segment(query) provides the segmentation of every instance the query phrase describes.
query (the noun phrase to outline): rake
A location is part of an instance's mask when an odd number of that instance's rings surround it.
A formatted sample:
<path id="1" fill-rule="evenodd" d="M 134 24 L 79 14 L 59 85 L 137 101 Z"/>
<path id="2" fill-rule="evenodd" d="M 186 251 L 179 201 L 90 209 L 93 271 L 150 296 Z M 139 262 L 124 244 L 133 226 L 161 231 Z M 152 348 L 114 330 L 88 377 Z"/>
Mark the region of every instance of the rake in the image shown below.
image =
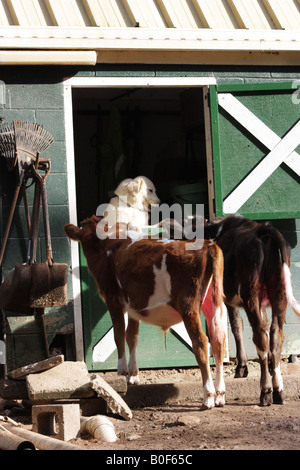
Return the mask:
<path id="1" fill-rule="evenodd" d="M 29 167 L 34 161 L 37 169 L 39 155 L 46 151 L 54 141 L 54 139 L 50 133 L 44 129 L 44 126 L 26 121 L 14 120 L 13 125 L 15 139 L 16 151 L 18 156 L 19 164 L 23 169 Z"/>
<path id="2" fill-rule="evenodd" d="M 16 146 L 14 133 L 8 124 L 5 123 L 0 125 L 0 154 L 4 156 L 6 160 L 7 166 L 10 172 L 14 168 L 16 161 Z"/>
<path id="3" fill-rule="evenodd" d="M 0 152 L 5 158 L 9 171 L 17 170 L 17 183 L 7 225 L 0 252 L 0 266 L 2 262 L 5 248 L 20 189 L 22 187 L 24 196 L 25 193 L 23 184 L 24 180 L 24 176 L 32 176 L 32 165 L 36 170 L 39 165 L 40 154 L 47 150 L 54 140 L 51 134 L 40 125 L 26 121 L 18 120 L 13 120 L 12 129 L 7 123 L 0 125 Z"/>
<path id="4" fill-rule="evenodd" d="M 26 121 L 18 120 L 14 120 L 12 124 L 12 129 L 7 123 L 0 125 L 0 153 L 5 157 L 8 168 L 11 172 L 18 163 L 18 172 L 20 176 L 22 170 L 28 169 L 33 162 L 36 169 L 38 165 L 39 156 L 48 149 L 50 145 L 54 142 L 54 139 L 50 133 L 44 129 L 44 127 L 38 124 Z"/>

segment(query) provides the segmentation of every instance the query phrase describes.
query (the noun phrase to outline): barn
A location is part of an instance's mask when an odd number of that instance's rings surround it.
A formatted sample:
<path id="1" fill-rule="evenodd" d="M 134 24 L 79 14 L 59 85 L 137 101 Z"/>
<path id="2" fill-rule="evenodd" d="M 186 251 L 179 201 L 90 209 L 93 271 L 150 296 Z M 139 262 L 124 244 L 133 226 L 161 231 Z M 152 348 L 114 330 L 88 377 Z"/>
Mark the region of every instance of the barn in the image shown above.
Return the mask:
<path id="1" fill-rule="evenodd" d="M 146 175 L 153 181 L 162 202 L 204 204 L 207 219 L 236 212 L 255 220 L 272 220 L 291 244 L 293 287 L 296 298 L 300 299 L 300 131 L 300 0 L 41 0 L 0 0 L 0 117 L 3 124 L 20 120 L 41 124 L 56 140 L 43 155 L 51 160 L 51 171 L 47 179 L 47 189 L 54 261 L 68 264 L 68 302 L 66 306 L 46 308 L 43 316 L 47 343 L 50 349 L 62 351 L 67 359 L 85 361 L 90 370 L 107 370 L 116 368 L 116 353 L 112 339 L 111 322 L 105 305 L 98 298 L 95 285 L 88 272 L 85 259 L 77 244 L 69 243 L 62 228 L 68 222 L 76 224 L 96 211 L 99 204 L 107 202 L 118 182 L 127 177 Z M 45 340 L 41 316 L 3 310 L 1 324 L 1 344 L 5 345 L 6 367 L 10 369 L 43 359 L 45 355 Z M 195 360 L 183 328 L 171 330 L 166 340 L 154 327 L 143 325 L 140 336 L 139 363 L 141 368 L 195 366 Z M 1 267 L 3 281 L 15 265 L 26 261 L 28 245 L 24 199 L 19 196 Z M 2 157 L 0 179 L 0 216 L 2 241 L 17 183 Z M 287 356 L 300 354 L 300 323 L 291 309 L 287 310 L 283 353 Z M 256 357 L 250 326 L 244 314 L 245 340 L 249 357 Z M 44 234 L 41 228 L 37 251 L 37 261 L 46 259 Z M 29 181 L 26 190 L 30 211 L 35 195 Z M 235 347 L 230 331 L 228 337 L 228 356 L 235 357 Z"/>

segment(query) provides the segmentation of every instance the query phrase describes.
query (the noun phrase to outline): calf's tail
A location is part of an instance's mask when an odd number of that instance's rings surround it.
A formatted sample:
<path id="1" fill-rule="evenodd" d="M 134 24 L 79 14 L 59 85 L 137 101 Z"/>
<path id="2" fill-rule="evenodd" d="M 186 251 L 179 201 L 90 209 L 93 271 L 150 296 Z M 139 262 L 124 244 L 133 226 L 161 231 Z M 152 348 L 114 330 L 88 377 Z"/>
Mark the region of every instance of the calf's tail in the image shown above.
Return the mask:
<path id="1" fill-rule="evenodd" d="M 213 299 L 215 305 L 221 305 L 224 300 L 223 282 L 224 262 L 223 254 L 221 248 L 219 248 L 217 244 L 213 243 L 210 248 L 211 248 L 210 252 L 213 260 L 213 270 L 212 274 L 213 292 Z"/>
<path id="2" fill-rule="evenodd" d="M 300 317 L 300 305 L 294 297 L 292 289 L 291 276 L 291 274 L 289 266 L 285 263 L 283 265 L 283 272 L 285 288 L 286 296 L 288 304 L 291 306 L 296 315 Z"/>
<path id="3" fill-rule="evenodd" d="M 287 242 L 282 235 L 276 228 L 266 222 L 265 224 L 261 224 L 257 230 L 257 236 L 265 243 L 271 239 L 275 245 L 279 252 L 283 278 L 287 302 L 292 308 L 296 314 L 296 315 L 300 316 L 300 305 L 294 297 L 292 289 L 291 275 L 290 268 L 290 247 Z"/>

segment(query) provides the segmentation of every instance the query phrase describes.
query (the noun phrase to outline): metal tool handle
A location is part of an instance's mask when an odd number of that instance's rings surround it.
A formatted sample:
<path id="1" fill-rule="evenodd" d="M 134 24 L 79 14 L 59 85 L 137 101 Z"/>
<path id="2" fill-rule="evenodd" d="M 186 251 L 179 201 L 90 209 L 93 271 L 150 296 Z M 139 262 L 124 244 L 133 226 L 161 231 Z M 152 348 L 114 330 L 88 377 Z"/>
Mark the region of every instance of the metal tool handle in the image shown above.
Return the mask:
<path id="1" fill-rule="evenodd" d="M 18 184 L 15 190 L 15 192 L 7 224 L 5 233 L 3 239 L 3 241 L 0 254 L 0 264 L 1 266 L 2 262 L 7 242 L 11 226 L 14 213 L 21 186 L 22 186 L 23 182 L 24 174 L 24 170 L 22 170 Z"/>
<path id="2" fill-rule="evenodd" d="M 33 172 L 37 182 L 39 182 L 40 186 L 41 195 L 43 211 L 43 216 L 45 236 L 46 244 L 47 262 L 49 266 L 52 266 L 53 262 L 52 246 L 51 241 L 50 226 L 49 217 L 47 196 L 46 185 L 46 180 L 50 172 L 51 164 L 50 160 L 43 159 L 43 165 L 45 172 L 44 176 L 42 176 L 37 172 L 35 168 L 33 168 Z"/>
<path id="3" fill-rule="evenodd" d="M 28 260 L 30 264 L 36 262 L 37 241 L 38 239 L 39 220 L 40 216 L 41 194 L 40 186 L 39 181 L 35 183 L 34 199 L 32 213 L 30 233 L 30 239 L 29 252 L 28 256 L 29 260 Z"/>

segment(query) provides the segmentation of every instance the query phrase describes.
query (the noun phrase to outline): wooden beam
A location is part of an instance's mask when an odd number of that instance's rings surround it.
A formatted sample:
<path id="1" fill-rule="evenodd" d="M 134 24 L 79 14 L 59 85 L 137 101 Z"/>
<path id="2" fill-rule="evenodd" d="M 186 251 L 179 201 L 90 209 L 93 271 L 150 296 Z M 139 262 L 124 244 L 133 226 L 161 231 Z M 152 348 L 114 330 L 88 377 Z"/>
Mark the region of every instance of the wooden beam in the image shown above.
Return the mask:
<path id="1" fill-rule="evenodd" d="M 0 51 L 0 65 L 76 65 L 95 65 L 97 58 L 97 53 L 94 51 L 26 51 Z"/>

